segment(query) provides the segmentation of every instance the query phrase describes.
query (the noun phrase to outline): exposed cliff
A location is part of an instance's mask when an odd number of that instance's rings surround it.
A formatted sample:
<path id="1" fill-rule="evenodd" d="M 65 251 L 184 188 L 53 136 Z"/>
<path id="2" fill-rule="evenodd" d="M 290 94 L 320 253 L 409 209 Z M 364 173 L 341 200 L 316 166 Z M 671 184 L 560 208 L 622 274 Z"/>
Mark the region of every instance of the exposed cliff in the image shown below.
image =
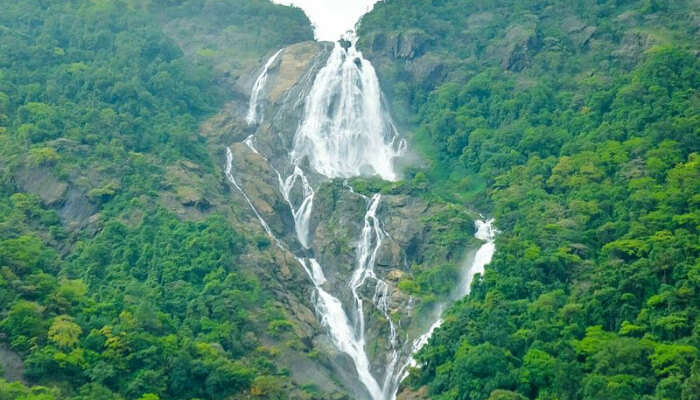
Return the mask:
<path id="1" fill-rule="evenodd" d="M 293 210 L 304 200 L 303 187 L 294 183 L 287 196 L 280 186 L 294 168 L 289 157 L 304 111 L 305 101 L 315 77 L 329 56 L 330 44 L 309 42 L 289 46 L 268 63 L 265 71 L 254 69 L 250 77 L 241 79 L 237 90 L 248 90 L 261 73 L 267 74 L 265 88 L 260 100 L 261 122 L 251 126 L 243 125 L 245 106 L 233 103 L 206 125 L 205 135 L 217 146 L 228 141 L 231 154 L 231 174 L 236 186 L 230 197 L 246 216 L 246 225 L 269 237 L 271 243 L 263 251 L 285 254 L 287 259 L 311 257 L 323 268 L 323 288 L 340 300 L 353 323 L 359 323 L 352 312 L 353 294 L 349 285 L 357 268 L 370 198 L 351 189 L 352 183 L 327 178 L 302 165 L 312 186 L 316 187 L 308 230 L 308 243 L 300 243 Z M 467 226 L 463 236 L 468 240 L 444 243 L 445 219 L 449 206 L 419 197 L 409 186 L 405 189 L 396 188 L 382 195 L 376 214 L 386 235 L 378 244 L 376 262 L 372 267 L 378 279 L 362 286 L 358 294 L 365 304 L 366 343 L 372 372 L 379 380 L 397 351 L 402 363 L 408 357 L 412 339 L 421 334 L 430 322 L 429 312 L 437 299 L 423 304 L 420 298 L 398 288 L 400 281 L 412 279 L 415 265 L 441 263 L 457 263 L 469 248 L 473 219 L 468 216 L 459 222 Z M 284 293 L 289 314 L 294 323 L 308 328 L 295 331 L 298 340 L 306 346 L 300 356 L 314 355 L 317 365 L 328 369 L 325 373 L 340 379 L 341 386 L 356 398 L 366 398 L 366 394 L 357 380 L 352 360 L 335 346 L 326 326 L 318 320 L 323 316 L 317 312 L 315 321 L 308 318 L 314 307 L 311 278 L 304 282 L 302 264 L 286 262 L 282 276 L 268 275 Z M 290 349 L 279 361 L 294 371 L 293 365 L 300 359 L 293 355 L 299 349 Z M 397 326 L 399 343 L 390 343 L 390 325 L 387 317 Z M 309 375 L 305 373 L 292 374 L 300 385 L 308 383 Z M 290 273 L 301 280 L 286 278 Z"/>

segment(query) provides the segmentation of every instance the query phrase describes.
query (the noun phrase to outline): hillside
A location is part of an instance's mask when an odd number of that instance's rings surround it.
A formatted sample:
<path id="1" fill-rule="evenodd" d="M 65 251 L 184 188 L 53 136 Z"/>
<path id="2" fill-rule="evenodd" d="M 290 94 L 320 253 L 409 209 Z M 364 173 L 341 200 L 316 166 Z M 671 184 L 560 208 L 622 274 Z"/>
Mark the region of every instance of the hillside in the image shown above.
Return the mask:
<path id="1" fill-rule="evenodd" d="M 28 385 L 0 383 L 0 397 L 30 399 L 192 399 L 217 399 L 254 390 L 270 395 L 302 389 L 291 385 L 284 364 L 275 361 L 275 348 L 267 348 L 290 324 L 271 287 L 251 265 L 266 265 L 260 260 L 251 263 L 259 239 L 239 221 L 240 209 L 230 206 L 219 154 L 212 153 L 212 144 L 200 132 L 201 126 L 238 94 L 229 88 L 240 77 L 252 73 L 264 55 L 285 45 L 313 38 L 307 19 L 300 10 L 274 5 L 266 1 L 75 1 L 0 1 L 0 175 L 0 370 Z"/>
<path id="2" fill-rule="evenodd" d="M 429 164 L 429 192 L 491 210 L 499 230 L 494 260 L 473 287 L 472 295 L 449 310 L 442 327 L 417 357 L 422 368 L 412 371 L 401 398 L 466 399 L 696 399 L 700 397 L 698 228 L 700 179 L 699 6 L 698 2 L 621 1 L 469 1 L 439 2 L 394 0 L 380 3 L 359 27 L 365 51 L 377 67 L 389 98 Z"/>
<path id="3" fill-rule="evenodd" d="M 356 33 L 334 43 L 313 41 L 314 31 L 304 11 L 263 0 L 0 0 L 0 400 L 237 400 L 241 399 L 362 400 L 596 400 L 601 399 L 700 400 L 700 0 L 382 0 L 360 20 Z M 485 272 L 472 278 L 481 248 L 491 248 Z M 495 243 L 479 229 L 496 227 Z"/>

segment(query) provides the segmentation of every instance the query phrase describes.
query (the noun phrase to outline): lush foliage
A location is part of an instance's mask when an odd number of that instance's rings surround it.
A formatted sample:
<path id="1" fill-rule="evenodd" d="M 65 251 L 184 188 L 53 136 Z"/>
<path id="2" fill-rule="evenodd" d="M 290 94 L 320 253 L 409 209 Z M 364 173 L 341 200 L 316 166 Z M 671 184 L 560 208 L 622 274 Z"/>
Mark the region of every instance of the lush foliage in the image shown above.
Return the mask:
<path id="1" fill-rule="evenodd" d="M 430 2 L 386 1 L 362 23 L 367 35 L 419 29 L 434 41 L 423 49 L 427 55 L 448 52 L 454 59 L 448 81 L 426 96 L 425 82 L 393 84 L 394 96 L 403 96 L 417 115 L 415 140 L 432 161 L 429 190 L 455 200 L 475 201 L 495 216 L 499 230 L 496 255 L 483 278 L 474 284 L 472 295 L 453 307 L 427 347 L 417 357 L 422 366 L 408 379 L 413 387 L 427 385 L 434 399 L 698 399 L 700 395 L 700 245 L 700 200 L 700 65 L 692 38 L 698 30 L 686 16 L 692 6 L 683 2 L 576 2 L 572 7 L 556 1 Z M 492 53 L 497 46 L 507 44 L 514 27 L 532 26 L 533 35 L 518 52 L 522 65 L 508 64 L 515 56 Z M 578 44 L 553 16 L 575 19 L 597 27 L 588 44 Z M 633 51 L 624 40 L 641 33 L 651 44 Z M 411 68 L 400 63 L 384 70 L 390 82 Z M 477 181 L 486 182 L 486 190 L 476 193 L 470 190 Z M 638 23 L 631 29 L 624 18 L 631 18 Z M 470 25 L 481 22 L 481 30 L 470 30 Z"/>
<path id="2" fill-rule="evenodd" d="M 430 162 L 430 169 L 409 168 L 406 181 L 390 183 L 365 178 L 351 183 L 360 192 L 421 194 L 443 208 L 431 220 L 439 231 L 398 288 L 429 303 L 444 300 L 459 273 L 453 264 L 436 261 L 465 247 L 473 235 L 471 206 L 495 216 L 499 230 L 496 256 L 469 296 L 449 310 L 442 327 L 417 358 L 422 367 L 408 378 L 410 387 L 425 386 L 434 399 L 698 399 L 700 395 L 700 237 L 700 116 L 697 2 L 645 0 L 385 0 L 363 20 L 360 35 L 376 65 L 395 113 L 416 130 L 411 140 Z M 196 171 L 203 186 L 223 187 L 210 150 L 198 132 L 202 121 L 227 100 L 222 85 L 275 49 L 311 37 L 309 26 L 300 11 L 276 6 L 264 0 L 116 0 L 0 1 L 0 340 L 23 359 L 25 384 L 0 380 L 0 399 L 26 400 L 286 398 L 290 374 L 275 363 L 277 350 L 264 344 L 284 342 L 295 328 L 258 276 L 241 266 L 243 253 L 270 245 L 268 239 L 249 239 L 232 228 L 230 210 L 209 211 L 195 184 L 175 186 L 169 176 Z M 194 212 L 175 215 L 168 201 L 179 196 L 192 200 Z"/>
<path id="3" fill-rule="evenodd" d="M 24 360 L 24 378 L 32 387 L 0 381 L 0 399 L 217 399 L 248 393 L 282 396 L 286 373 L 273 364 L 274 354 L 259 341 L 269 324 L 286 325 L 285 315 L 269 304 L 271 298 L 254 275 L 240 266 L 239 258 L 249 240 L 234 230 L 226 212 L 208 213 L 188 221 L 167 210 L 162 199 L 175 188 L 164 178 L 176 165 L 187 165 L 205 175 L 216 168 L 199 130 L 200 123 L 226 101 L 219 68 L 206 57 L 187 57 L 165 28 L 188 17 L 212 20 L 211 29 L 224 29 L 231 23 L 256 35 L 256 42 L 247 42 L 237 73 L 244 64 L 288 43 L 309 38 L 311 33 L 302 12 L 261 1 L 74 1 L 0 1 L 0 255 L 0 331 L 4 342 Z M 275 29 L 295 26 L 286 33 Z M 265 23 L 272 18 L 280 25 Z"/>

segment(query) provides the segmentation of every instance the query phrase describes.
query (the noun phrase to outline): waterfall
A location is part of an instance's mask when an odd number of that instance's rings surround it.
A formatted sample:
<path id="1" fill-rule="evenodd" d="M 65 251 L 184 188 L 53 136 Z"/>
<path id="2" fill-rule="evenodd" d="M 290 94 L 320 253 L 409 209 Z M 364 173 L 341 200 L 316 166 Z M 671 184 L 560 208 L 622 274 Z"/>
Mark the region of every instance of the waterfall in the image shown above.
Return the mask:
<path id="1" fill-rule="evenodd" d="M 343 308 L 342 304 L 338 299 L 327 292 L 319 285 L 316 285 L 319 300 L 317 303 L 317 311 L 321 316 L 322 324 L 328 328 L 334 345 L 341 351 L 349 356 L 353 362 L 360 381 L 364 386 L 373 400 L 382 398 L 382 391 L 377 382 L 371 373 L 369 360 L 364 347 L 365 346 L 364 337 L 358 338 Z"/>
<path id="2" fill-rule="evenodd" d="M 386 367 L 384 372 L 385 378 L 381 391 L 373 395 L 373 399 L 383 399 L 389 388 L 387 384 L 391 379 L 398 355 L 395 325 L 389 313 L 388 304 L 388 284 L 377 277 L 374 271 L 377 256 L 383 239 L 388 235 L 383 229 L 376 213 L 381 200 L 381 195 L 375 193 L 369 201 L 368 208 L 364 218 L 364 223 L 357 252 L 357 263 L 356 268 L 353 272 L 349 285 L 353 296 L 354 308 L 356 321 L 355 334 L 361 342 L 365 343 L 365 326 L 363 301 L 358 292 L 368 279 L 375 280 L 375 291 L 372 302 L 388 321 L 390 330 L 389 343 L 392 348 L 392 360 Z M 362 381 L 367 385 L 369 383 Z"/>
<path id="3" fill-rule="evenodd" d="M 306 157 L 314 171 L 331 178 L 377 174 L 387 180 L 397 180 L 393 160 L 404 152 L 405 146 L 388 114 L 383 107 L 380 87 L 374 68 L 355 47 L 356 37 L 349 32 L 345 42 L 336 42 L 325 66 L 318 72 L 306 100 L 303 120 L 295 136 L 290 161 L 293 166 L 293 173 L 283 181 L 280 175 L 280 189 L 293 214 L 298 241 L 305 247 L 309 246 L 309 221 L 312 213 L 314 192 L 300 166 Z M 317 285 L 319 301 L 317 309 L 323 323 L 328 326 L 334 345 L 353 360 L 358 377 L 373 400 L 382 400 L 392 391 L 390 387 L 399 355 L 397 347 L 397 332 L 388 310 L 388 284 L 376 277 L 373 269 L 382 240 L 387 236 L 376 214 L 381 199 L 381 195 L 374 195 L 369 202 L 358 247 L 357 264 L 349 283 L 353 298 L 355 326 L 352 326 L 339 301 Z M 386 366 L 384 384 L 380 387 L 373 375 L 365 349 L 365 328 L 364 303 L 358 291 L 371 278 L 375 284 L 373 303 L 388 320 L 390 333 L 389 342 L 392 347 L 392 361 Z M 292 203 L 291 192 L 296 184 L 301 184 L 303 199 L 297 207 Z"/>
<path id="4" fill-rule="evenodd" d="M 315 310 L 320 315 L 321 324 L 328 329 L 334 345 L 341 351 L 349 356 L 352 360 L 359 378 L 370 395 L 372 399 L 381 399 L 382 391 L 370 371 L 370 363 L 364 348 L 365 344 L 363 335 L 358 336 L 346 313 L 340 300 L 326 291 L 322 286 L 326 281 L 321 265 L 313 258 L 305 259 L 296 255 L 296 259 L 314 285 L 316 295 L 314 301 Z M 274 234 L 265 220 L 259 213 L 247 194 L 234 178 L 232 171 L 233 155 L 231 149 L 227 146 L 225 174 L 229 181 L 243 196 L 268 236 L 281 248 L 290 251 Z M 252 145 L 252 140 L 246 142 L 251 150 L 257 152 Z"/>
<path id="5" fill-rule="evenodd" d="M 307 250 L 310 245 L 309 229 L 315 192 L 301 165 L 305 157 L 314 171 L 331 178 L 376 174 L 393 181 L 397 178 L 392 161 L 405 150 L 405 141 L 398 139 L 398 133 L 388 114 L 383 108 L 377 76 L 371 64 L 354 48 L 354 36 L 350 47 L 344 47 L 337 43 L 327 61 L 316 77 L 305 102 L 304 118 L 295 136 L 290 156 L 291 174 L 284 178 L 280 171 L 272 167 L 277 174 L 280 193 L 288 205 L 293 218 L 298 242 Z M 326 282 L 322 266 L 315 258 L 296 255 L 297 260 L 314 285 L 314 308 L 336 348 L 352 360 L 359 380 L 372 400 L 383 400 L 393 391 L 394 371 L 399 359 L 397 331 L 389 312 L 389 285 L 377 277 L 373 269 L 383 239 L 388 236 L 376 214 L 382 197 L 377 194 L 365 199 L 368 204 L 363 227 L 358 243 L 355 268 L 348 284 L 353 296 L 352 318 L 348 317 L 341 301 L 322 287 Z M 359 291 L 370 280 L 376 285 L 372 303 L 385 317 L 389 325 L 389 343 L 392 349 L 391 360 L 384 368 L 384 380 L 381 386 L 373 375 L 366 349 L 364 303 Z M 279 50 L 267 63 L 252 89 L 247 120 L 251 124 L 258 123 L 259 97 L 264 88 L 269 68 L 280 53 Z M 231 173 L 231 150 L 227 149 L 226 175 L 234 186 L 241 192 L 268 235 L 279 242 Z M 242 142 L 253 152 L 265 158 L 255 146 L 255 136 L 251 135 Z"/>
<path id="6" fill-rule="evenodd" d="M 497 231 L 493 225 L 493 219 L 475 221 L 475 225 L 476 231 L 474 237 L 485 242 L 478 249 L 475 254 L 473 259 L 467 269 L 465 276 L 460 285 L 456 290 L 457 294 L 457 299 L 461 298 L 469 294 L 475 274 L 483 274 L 485 270 L 485 266 L 490 263 L 495 251 L 495 238 Z M 442 318 L 438 318 L 429 328 L 428 331 L 414 340 L 411 347 L 411 354 L 415 354 L 427 344 L 434 331 L 441 326 L 443 322 Z M 408 367 L 416 367 L 416 360 L 412 357 L 400 369 L 397 375 L 399 378 L 398 383 L 408 375 Z M 437 311 L 438 315 L 442 314 L 445 305 L 441 305 Z M 396 390 L 390 398 L 392 400 L 396 399 Z M 395 390 L 399 389 L 397 384 Z"/>
<path id="7" fill-rule="evenodd" d="M 334 346 L 351 360 L 362 389 L 371 400 L 393 400 L 409 366 L 416 364 L 411 355 L 422 347 L 442 321 L 438 318 L 426 333 L 412 341 L 398 338 L 398 329 L 391 315 L 391 286 L 375 274 L 376 261 L 383 241 L 389 237 L 378 214 L 382 198 L 380 193 L 367 197 L 353 191 L 351 186 L 344 182 L 343 189 L 365 199 L 367 207 L 361 223 L 362 229 L 357 242 L 355 264 L 346 284 L 351 295 L 347 305 L 341 302 L 338 294 L 334 294 L 325 276 L 323 267 L 313 255 L 313 240 L 310 223 L 313 213 L 316 184 L 330 178 L 344 178 L 373 175 L 392 181 L 399 178 L 393 164 L 396 158 L 404 154 L 406 147 L 384 106 L 377 76 L 373 67 L 355 47 L 357 37 L 350 31 L 336 43 L 325 64 L 316 75 L 305 99 L 303 116 L 292 141 L 287 164 L 278 160 L 268 164 L 277 175 L 279 192 L 286 203 L 293 218 L 296 238 L 302 248 L 298 251 L 277 239 L 231 173 L 232 150 L 227 149 L 226 177 L 240 191 L 266 232 L 279 246 L 293 254 L 313 285 L 312 305 L 321 324 L 326 330 Z M 492 221 L 477 221 L 477 238 L 486 241 L 477 251 L 465 278 L 456 290 L 459 296 L 467 295 L 474 273 L 482 273 L 494 250 Z M 369 305 L 384 317 L 380 322 L 386 327 L 388 352 L 385 359 L 371 363 L 366 348 L 366 309 Z M 263 116 L 261 97 L 264 91 L 269 70 L 282 51 L 281 49 L 268 60 L 252 88 L 247 121 L 251 125 L 259 124 Z M 250 135 L 242 142 L 253 152 L 267 160 L 256 147 L 256 136 Z"/>
<path id="8" fill-rule="evenodd" d="M 293 173 L 283 181 L 278 171 L 278 176 L 281 193 L 289 206 L 293 216 L 295 224 L 295 228 L 299 242 L 307 249 L 309 246 L 309 225 L 313 204 L 313 200 L 315 193 L 303 171 L 299 166 L 295 165 Z M 291 192 L 298 183 L 302 185 L 303 200 L 299 206 L 295 207 L 291 198 Z"/>
<path id="9" fill-rule="evenodd" d="M 306 156 L 314 170 L 328 177 L 334 178 L 376 174 L 387 180 L 396 180 L 397 176 L 393 166 L 394 159 L 404 152 L 405 142 L 399 139 L 397 131 L 387 112 L 384 110 L 380 88 L 374 68 L 355 47 L 356 38 L 349 33 L 344 42 L 337 42 L 324 68 L 320 70 L 312 86 L 306 102 L 303 121 L 295 137 L 291 158 L 293 164 L 299 164 Z"/>
<path id="10" fill-rule="evenodd" d="M 474 236 L 478 239 L 484 241 L 475 254 L 474 259 L 464 281 L 458 289 L 458 298 L 468 295 L 470 290 L 473 279 L 476 274 L 484 275 L 485 266 L 489 264 L 495 251 L 495 237 L 498 232 L 493 225 L 493 218 L 486 220 L 479 220 L 475 221 L 476 232 Z"/>
<path id="11" fill-rule="evenodd" d="M 260 97 L 265 87 L 267 81 L 269 69 L 281 53 L 283 49 L 279 49 L 266 63 L 262 71 L 254 83 L 251 93 L 248 112 L 246 118 L 247 125 L 254 125 L 260 123 L 263 117 L 263 107 L 260 101 Z"/>
<path id="12" fill-rule="evenodd" d="M 227 159 L 225 169 L 225 174 L 228 179 L 233 186 L 240 192 L 256 216 L 267 235 L 275 241 L 278 246 L 281 246 L 281 243 L 275 236 L 272 232 L 269 226 L 259 213 L 254 205 L 246 193 L 237 182 L 234 177 L 232 173 L 232 167 L 233 155 L 231 150 L 228 146 L 226 149 L 226 157 Z"/>

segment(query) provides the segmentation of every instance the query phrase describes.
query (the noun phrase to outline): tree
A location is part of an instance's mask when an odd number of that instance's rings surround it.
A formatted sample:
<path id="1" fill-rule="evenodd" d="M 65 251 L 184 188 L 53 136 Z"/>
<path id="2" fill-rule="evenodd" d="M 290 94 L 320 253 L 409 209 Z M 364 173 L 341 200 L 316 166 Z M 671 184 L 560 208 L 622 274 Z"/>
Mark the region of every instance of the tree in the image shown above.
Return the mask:
<path id="1" fill-rule="evenodd" d="M 481 400 L 487 398 L 494 389 L 509 389 L 515 385 L 515 380 L 511 372 L 514 368 L 510 361 L 508 351 L 487 343 L 474 346 L 468 346 L 464 344 L 456 356 L 453 368 L 455 378 L 458 383 L 460 400 Z"/>
<path id="2" fill-rule="evenodd" d="M 18 336 L 24 336 L 30 338 L 38 338 L 45 337 L 47 325 L 43 317 L 43 312 L 44 308 L 37 303 L 20 300 L 11 307 L 5 319 L 0 322 L 0 329 L 8 333 L 12 339 Z"/>
<path id="3" fill-rule="evenodd" d="M 54 320 L 48 331 L 48 338 L 60 347 L 65 348 L 72 348 L 77 344 L 82 331 L 81 327 L 75 323 L 73 321 L 71 317 L 67 315 L 61 315 L 54 318 Z"/>

